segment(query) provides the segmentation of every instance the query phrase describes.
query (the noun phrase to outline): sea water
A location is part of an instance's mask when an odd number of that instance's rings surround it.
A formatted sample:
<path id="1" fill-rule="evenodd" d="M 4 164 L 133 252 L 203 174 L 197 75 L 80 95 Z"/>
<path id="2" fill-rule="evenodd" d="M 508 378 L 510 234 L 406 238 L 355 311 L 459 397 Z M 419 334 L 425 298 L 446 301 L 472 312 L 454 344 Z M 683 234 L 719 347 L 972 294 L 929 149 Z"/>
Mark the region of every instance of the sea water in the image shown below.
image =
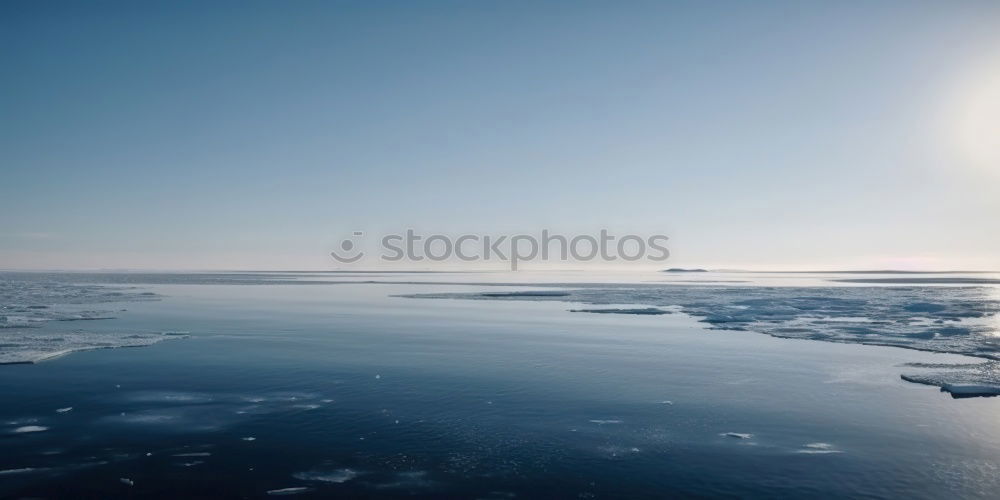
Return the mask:
<path id="1" fill-rule="evenodd" d="M 955 398 L 933 386 L 910 383 L 899 376 L 915 372 L 982 377 L 979 365 L 988 361 L 994 289 L 987 285 L 929 293 L 921 290 L 942 284 L 893 284 L 895 292 L 815 277 L 675 276 L 656 274 L 602 281 L 590 276 L 377 275 L 243 273 L 186 275 L 3 275 L 8 322 L 1 348 L 9 360 L 46 350 L 70 354 L 38 363 L 0 365 L 0 497 L 293 497 L 580 498 L 691 496 L 748 496 L 993 497 L 1000 486 L 1000 398 Z M 956 346 L 964 353 L 915 351 L 921 338 L 933 346 Z M 861 345 L 874 334 L 901 339 L 899 346 Z M 125 350 L 131 336 L 169 339 Z M 663 290 L 682 280 L 705 290 Z M 775 286 L 735 293 L 719 287 Z M 827 287 L 864 288 L 860 297 Z M 963 328 L 944 340 L 936 328 Z M 634 313 L 653 308 L 666 314 Z M 709 322 L 720 313 L 730 321 Z M 599 315 L 584 310 L 618 310 Z"/>

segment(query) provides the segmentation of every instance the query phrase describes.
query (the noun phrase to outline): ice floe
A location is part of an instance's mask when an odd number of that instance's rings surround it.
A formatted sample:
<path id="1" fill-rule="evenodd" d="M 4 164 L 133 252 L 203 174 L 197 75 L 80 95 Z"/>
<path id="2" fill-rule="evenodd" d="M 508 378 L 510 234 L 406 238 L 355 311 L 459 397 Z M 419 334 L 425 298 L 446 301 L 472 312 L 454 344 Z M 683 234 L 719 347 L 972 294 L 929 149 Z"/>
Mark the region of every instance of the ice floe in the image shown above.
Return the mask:
<path id="1" fill-rule="evenodd" d="M 571 309 L 570 312 L 596 313 L 599 314 L 621 314 L 644 315 L 660 315 L 671 314 L 671 311 L 651 307 L 649 308 L 617 308 L 599 309 L 595 308 L 587 309 Z"/>
<path id="2" fill-rule="evenodd" d="M 512 292 L 486 292 L 478 294 L 483 297 L 496 298 L 510 298 L 514 297 L 521 298 L 544 297 L 566 297 L 570 296 L 570 292 L 552 291 L 516 291 Z"/>
<path id="3" fill-rule="evenodd" d="M 753 436 L 753 434 L 747 433 L 730 432 L 720 433 L 720 436 L 741 439 L 751 439 Z"/>
<path id="4" fill-rule="evenodd" d="M 311 489 L 307 487 L 291 487 L 287 488 L 284 488 L 266 491 L 269 496 L 282 496 L 295 495 L 305 493 L 311 491 Z"/>
<path id="5" fill-rule="evenodd" d="M 158 333 L 116 332 L 58 331 L 39 328 L 50 322 L 85 321 L 115 318 L 112 311 L 96 310 L 82 307 L 97 304 L 157 300 L 156 294 L 129 287 L 66 283 L 49 274 L 22 275 L 14 273 L 6 275 L 7 279 L 0 281 L 0 330 L 4 331 L 0 348 L 0 364 L 32 363 L 61 356 L 76 351 L 105 348 L 146 346 L 170 338 L 178 338 L 183 336 Z"/>
<path id="6" fill-rule="evenodd" d="M 342 468 L 333 470 L 318 470 L 316 469 L 308 471 L 296 473 L 292 476 L 297 479 L 305 481 L 315 481 L 331 483 L 343 483 L 351 480 L 359 476 L 359 472 L 349 468 Z"/>
<path id="7" fill-rule="evenodd" d="M 176 336 L 167 336 L 156 333 L 104 332 L 75 331 L 71 332 L 51 332 L 43 330 L 23 330 L 4 334 L 3 342 L 0 346 L 0 364 L 35 363 L 65 355 L 73 352 L 98 349 L 148 346 L 164 340 L 181 338 Z"/>
<path id="8" fill-rule="evenodd" d="M 935 386 L 939 387 L 942 392 L 948 392 L 955 398 L 981 397 L 1000 396 L 1000 361 L 991 360 L 978 363 L 910 363 L 903 365 L 918 372 L 901 374 L 901 378 L 909 382 Z"/>
<path id="9" fill-rule="evenodd" d="M 46 431 L 50 428 L 43 426 L 31 425 L 14 428 L 12 432 L 16 434 L 41 432 Z"/>
<path id="10" fill-rule="evenodd" d="M 25 467 L 21 468 L 0 470 L 0 475 L 11 475 L 31 473 L 35 472 L 39 472 L 49 470 L 49 468 L 41 467 L 43 468 L 29 467 Z"/>
<path id="11" fill-rule="evenodd" d="M 580 308 L 573 311 L 624 314 L 651 314 L 651 310 L 674 309 L 696 318 L 710 329 L 758 332 L 776 337 L 899 347 L 934 352 L 968 355 L 992 360 L 973 369 L 954 370 L 944 366 L 939 374 L 905 374 L 904 380 L 937 386 L 957 397 L 986 396 L 1000 394 L 1000 378 L 997 374 L 996 362 L 1000 361 L 1000 299 L 995 288 L 980 286 L 818 286 L 811 287 L 767 286 L 662 285 L 656 284 L 626 285 L 593 284 L 567 289 L 568 284 L 549 284 L 562 289 L 557 292 L 449 293 L 410 294 L 403 297 L 485 300 L 550 300 L 601 306 L 637 305 L 633 308 Z"/>
<path id="12" fill-rule="evenodd" d="M 835 448 L 835 446 L 829 443 L 819 442 L 807 443 L 800 449 L 795 451 L 796 453 L 805 454 L 836 454 L 843 453 L 842 451 Z"/>

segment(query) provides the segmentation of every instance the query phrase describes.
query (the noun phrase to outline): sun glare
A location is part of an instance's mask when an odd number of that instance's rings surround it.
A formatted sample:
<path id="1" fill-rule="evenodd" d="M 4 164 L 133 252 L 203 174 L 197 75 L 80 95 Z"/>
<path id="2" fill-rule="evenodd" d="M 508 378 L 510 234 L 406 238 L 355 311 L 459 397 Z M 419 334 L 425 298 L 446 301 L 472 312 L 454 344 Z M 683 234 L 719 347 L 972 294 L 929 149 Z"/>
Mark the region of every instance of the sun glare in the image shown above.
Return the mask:
<path id="1" fill-rule="evenodd" d="M 952 102 L 950 113 L 952 118 L 949 122 L 953 144 L 962 161 L 974 166 L 1000 173 L 1000 56 L 990 64 L 981 67 L 970 75 L 959 87 Z"/>

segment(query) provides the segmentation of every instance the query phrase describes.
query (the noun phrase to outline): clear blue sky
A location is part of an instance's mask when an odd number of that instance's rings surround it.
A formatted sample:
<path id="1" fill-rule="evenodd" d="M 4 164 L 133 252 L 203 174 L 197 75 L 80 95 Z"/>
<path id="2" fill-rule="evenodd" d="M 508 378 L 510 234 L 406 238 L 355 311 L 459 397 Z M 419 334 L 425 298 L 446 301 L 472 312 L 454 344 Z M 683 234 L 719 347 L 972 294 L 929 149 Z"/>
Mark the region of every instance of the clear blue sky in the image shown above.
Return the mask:
<path id="1" fill-rule="evenodd" d="M 475 2 L 2 2 L 0 12 L 0 268 L 330 268 L 327 252 L 352 230 L 501 233 L 519 231 L 595 232 L 600 229 L 669 234 L 672 264 L 769 268 L 894 267 L 1000 268 L 1000 1 Z"/>

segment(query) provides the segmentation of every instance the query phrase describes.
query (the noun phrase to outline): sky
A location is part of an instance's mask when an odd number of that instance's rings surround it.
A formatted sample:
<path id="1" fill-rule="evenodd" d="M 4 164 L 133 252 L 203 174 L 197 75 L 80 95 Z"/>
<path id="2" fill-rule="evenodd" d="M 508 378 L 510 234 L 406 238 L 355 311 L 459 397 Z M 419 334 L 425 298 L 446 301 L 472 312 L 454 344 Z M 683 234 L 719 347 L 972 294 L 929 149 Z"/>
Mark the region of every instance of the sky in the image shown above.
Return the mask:
<path id="1" fill-rule="evenodd" d="M 669 235 L 670 266 L 776 269 L 1000 269 L 1000 1 L 720 1 L 234 2 L 1 2 L 0 18 L 0 269 L 331 269 L 344 267 L 328 255 L 352 230 L 377 235 L 413 228 L 428 233 L 516 234 L 548 230 L 565 234 L 624 233 Z"/>

